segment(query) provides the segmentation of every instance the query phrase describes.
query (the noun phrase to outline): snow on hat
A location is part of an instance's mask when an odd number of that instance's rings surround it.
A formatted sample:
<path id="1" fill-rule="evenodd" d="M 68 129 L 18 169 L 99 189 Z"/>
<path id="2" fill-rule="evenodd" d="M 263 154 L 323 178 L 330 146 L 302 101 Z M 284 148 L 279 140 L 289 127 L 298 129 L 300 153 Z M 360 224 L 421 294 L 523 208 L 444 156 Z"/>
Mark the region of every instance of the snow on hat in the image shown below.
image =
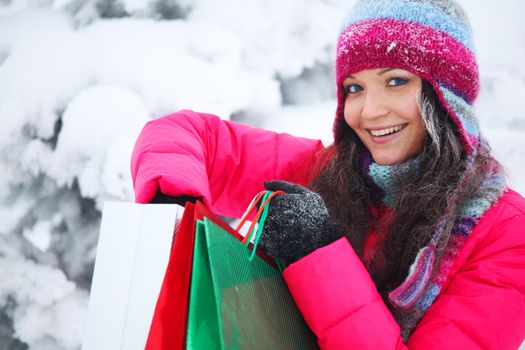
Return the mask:
<path id="1" fill-rule="evenodd" d="M 341 138 L 345 97 L 342 84 L 347 75 L 366 69 L 381 68 L 400 68 L 411 72 L 428 81 L 436 92 L 441 103 L 458 126 L 465 150 L 472 156 L 476 151 L 479 140 L 479 130 L 472 106 L 479 92 L 479 72 L 474 51 L 470 26 L 464 12 L 459 5 L 450 0 L 360 0 L 352 9 L 338 38 L 336 66 L 337 98 L 338 102 L 334 127 L 334 136 L 336 141 Z"/>

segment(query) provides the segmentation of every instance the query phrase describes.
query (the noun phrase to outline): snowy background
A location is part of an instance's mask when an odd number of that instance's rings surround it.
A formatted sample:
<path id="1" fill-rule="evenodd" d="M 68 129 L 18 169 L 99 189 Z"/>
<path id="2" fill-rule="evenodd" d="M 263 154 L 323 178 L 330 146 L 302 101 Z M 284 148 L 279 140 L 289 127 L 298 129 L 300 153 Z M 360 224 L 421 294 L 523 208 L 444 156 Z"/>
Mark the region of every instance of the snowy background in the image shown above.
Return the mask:
<path id="1" fill-rule="evenodd" d="M 0 349 L 79 349 L 81 341 L 96 250 L 102 203 L 106 200 L 133 201 L 133 194 L 129 170 L 129 158 L 134 141 L 146 121 L 183 108 L 213 113 L 222 117 L 276 130 L 331 141 L 331 127 L 335 104 L 332 66 L 336 36 L 345 13 L 353 1 L 324 0 L 0 0 L 0 223 Z M 482 90 L 477 106 L 482 127 L 496 154 L 506 167 L 513 187 L 525 195 L 525 147 L 525 111 L 522 106 L 525 96 L 525 2 L 521 0 L 501 0 L 496 3 L 462 0 L 474 28 L 482 80 Z"/>

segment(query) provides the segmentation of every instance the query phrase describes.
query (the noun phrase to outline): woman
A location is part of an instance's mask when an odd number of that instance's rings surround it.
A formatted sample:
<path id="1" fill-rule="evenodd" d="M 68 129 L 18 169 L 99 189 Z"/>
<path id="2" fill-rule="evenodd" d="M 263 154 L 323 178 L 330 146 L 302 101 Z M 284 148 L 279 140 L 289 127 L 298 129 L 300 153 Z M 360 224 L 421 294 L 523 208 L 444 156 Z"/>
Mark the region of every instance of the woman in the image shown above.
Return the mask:
<path id="1" fill-rule="evenodd" d="M 290 264 L 283 275 L 303 316 L 316 335 L 322 349 L 397 349 L 408 348 L 517 349 L 525 337 L 525 199 L 505 186 L 503 171 L 480 134 L 472 107 L 479 91 L 479 76 L 468 23 L 463 11 L 451 0 L 362 0 L 353 9 L 338 40 L 336 71 L 338 105 L 334 127 L 334 144 L 325 150 L 318 141 L 297 138 L 223 121 L 214 116 L 184 111 L 150 122 L 139 137 L 131 163 L 137 201 L 146 203 L 164 196 L 188 196 L 202 198 L 215 212 L 237 217 L 266 180 L 280 179 L 265 184 L 266 189 L 288 192 L 273 198 L 259 247 Z"/>

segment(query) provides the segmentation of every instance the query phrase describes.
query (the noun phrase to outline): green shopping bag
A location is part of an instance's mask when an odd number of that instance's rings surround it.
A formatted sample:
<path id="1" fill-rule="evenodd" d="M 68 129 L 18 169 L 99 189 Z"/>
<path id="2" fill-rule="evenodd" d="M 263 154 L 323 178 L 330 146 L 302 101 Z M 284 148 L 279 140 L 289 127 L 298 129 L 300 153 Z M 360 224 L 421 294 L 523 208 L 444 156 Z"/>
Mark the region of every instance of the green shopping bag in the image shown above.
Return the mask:
<path id="1" fill-rule="evenodd" d="M 208 219 L 197 222 L 191 283 L 187 337 L 187 349 L 318 349 L 316 338 L 305 323 L 290 294 L 279 270 L 278 270 L 256 255 L 249 261 L 246 246 Z"/>

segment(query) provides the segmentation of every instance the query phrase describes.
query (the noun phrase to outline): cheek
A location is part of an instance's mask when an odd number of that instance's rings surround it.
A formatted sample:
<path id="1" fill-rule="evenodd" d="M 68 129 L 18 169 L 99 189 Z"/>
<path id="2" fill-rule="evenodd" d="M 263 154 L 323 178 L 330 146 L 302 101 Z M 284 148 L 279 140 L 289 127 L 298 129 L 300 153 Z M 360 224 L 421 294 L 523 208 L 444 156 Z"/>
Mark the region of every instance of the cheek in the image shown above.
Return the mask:
<path id="1" fill-rule="evenodd" d="M 419 109 L 417 101 L 418 101 L 418 94 L 416 90 L 410 90 L 402 93 L 402 94 L 395 96 L 391 96 L 390 104 L 392 108 L 396 110 L 400 114 L 404 116 L 409 119 L 415 119 L 415 115 L 420 115 Z"/>
<path id="2" fill-rule="evenodd" d="M 414 112 L 413 116 L 414 122 L 413 121 L 414 129 L 414 141 L 418 148 L 422 147 L 426 136 L 428 132 L 427 132 L 425 124 L 422 118 L 418 109 Z"/>
<path id="3" fill-rule="evenodd" d="M 426 129 L 426 127 L 422 119 L 421 118 L 421 123 L 420 123 L 417 136 L 419 140 L 420 146 L 422 147 L 424 143 L 426 137 L 428 133 L 428 132 Z"/>
<path id="4" fill-rule="evenodd" d="M 420 110 L 417 104 L 417 97 L 415 97 L 410 94 L 404 98 L 396 100 L 396 113 L 401 116 L 409 122 L 417 126 L 419 132 L 421 132 L 420 128 L 425 129 L 424 123 L 421 115 Z"/>
<path id="5" fill-rule="evenodd" d="M 358 126 L 359 120 L 359 115 L 356 104 L 349 103 L 348 100 L 345 102 L 344 111 L 344 118 L 346 122 L 350 127 L 354 129 Z"/>

